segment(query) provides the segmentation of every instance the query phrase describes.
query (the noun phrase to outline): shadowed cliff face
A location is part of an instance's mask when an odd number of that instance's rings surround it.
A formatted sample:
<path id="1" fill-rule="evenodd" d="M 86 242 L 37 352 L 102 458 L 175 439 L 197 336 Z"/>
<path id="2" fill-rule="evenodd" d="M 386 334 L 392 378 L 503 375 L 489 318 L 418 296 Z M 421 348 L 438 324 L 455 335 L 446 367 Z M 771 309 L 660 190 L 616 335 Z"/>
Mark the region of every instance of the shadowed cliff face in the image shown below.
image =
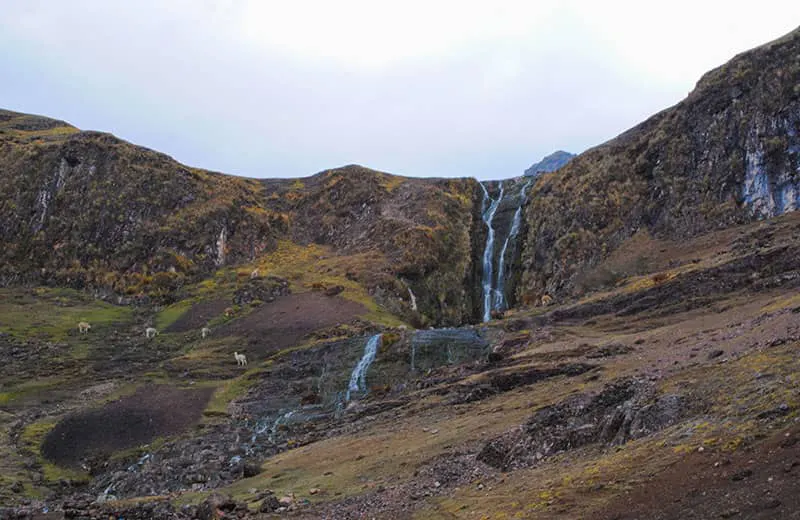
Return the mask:
<path id="1" fill-rule="evenodd" d="M 519 294 L 524 301 L 532 302 L 545 293 L 569 294 L 580 290 L 575 282 L 582 271 L 597 264 L 624 241 L 640 230 L 662 237 L 682 237 L 798 209 L 800 185 L 800 30 L 781 39 L 740 55 L 719 68 L 707 73 L 687 99 L 608 142 L 584 153 L 556 173 L 543 176 L 532 191 L 527 212 L 528 233 L 523 258 L 525 271 Z"/>

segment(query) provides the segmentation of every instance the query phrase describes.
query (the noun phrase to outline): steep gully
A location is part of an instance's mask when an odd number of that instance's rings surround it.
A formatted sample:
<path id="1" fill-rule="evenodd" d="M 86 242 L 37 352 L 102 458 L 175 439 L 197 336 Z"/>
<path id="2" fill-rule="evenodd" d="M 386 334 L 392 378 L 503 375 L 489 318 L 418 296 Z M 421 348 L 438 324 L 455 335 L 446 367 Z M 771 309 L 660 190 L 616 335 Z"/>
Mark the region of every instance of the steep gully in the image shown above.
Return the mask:
<path id="1" fill-rule="evenodd" d="M 492 311 L 502 311 L 513 305 L 514 275 L 514 264 L 519 255 L 523 222 L 523 210 L 533 178 L 480 182 L 483 193 L 481 204 L 481 220 L 487 231 L 481 262 L 482 270 L 481 287 L 483 304 L 481 310 L 481 321 L 490 321 Z M 361 348 L 361 354 L 357 359 L 351 354 L 344 357 L 355 360 L 355 366 L 343 359 L 323 369 L 325 373 L 349 374 L 349 378 L 336 384 L 329 395 L 323 396 L 324 405 L 289 406 L 262 417 L 254 429 L 251 443 L 256 444 L 263 434 L 271 444 L 277 443 L 280 430 L 288 425 L 331 416 L 339 417 L 355 402 L 367 395 L 376 383 L 387 383 L 383 367 L 377 358 L 384 341 L 382 334 L 374 334 L 346 349 Z M 392 383 L 403 384 L 417 372 L 486 357 L 488 344 L 481 332 L 473 328 L 441 328 L 414 331 L 409 339 L 409 351 L 408 366 L 398 369 L 402 379 Z"/>
<path id="2" fill-rule="evenodd" d="M 479 183 L 484 193 L 481 213 L 483 222 L 487 229 L 487 236 L 482 261 L 482 285 L 483 297 L 482 318 L 484 322 L 490 320 L 492 311 L 502 311 L 508 308 L 509 301 L 507 293 L 511 272 L 509 267 L 513 262 L 519 251 L 519 235 L 522 225 L 523 208 L 532 179 L 523 182 L 500 181 L 496 198 L 492 198 L 486 183 Z M 498 218 L 498 210 L 505 214 L 513 213 L 511 220 Z M 498 252 L 496 247 L 502 244 Z"/>

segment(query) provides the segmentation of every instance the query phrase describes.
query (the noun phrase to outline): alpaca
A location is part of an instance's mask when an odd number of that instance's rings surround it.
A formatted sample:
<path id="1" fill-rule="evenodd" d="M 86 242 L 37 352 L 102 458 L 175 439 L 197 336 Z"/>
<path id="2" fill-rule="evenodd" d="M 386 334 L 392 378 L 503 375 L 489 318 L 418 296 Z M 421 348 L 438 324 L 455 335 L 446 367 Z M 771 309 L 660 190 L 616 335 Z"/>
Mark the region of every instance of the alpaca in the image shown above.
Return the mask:
<path id="1" fill-rule="evenodd" d="M 209 328 L 205 327 L 204 326 L 201 330 L 201 335 L 203 339 L 210 335 L 211 331 Z"/>
<path id="2" fill-rule="evenodd" d="M 156 328 L 149 327 L 147 328 L 146 329 L 145 334 L 147 338 L 153 338 L 159 334 L 159 333 Z"/>
<path id="3" fill-rule="evenodd" d="M 234 352 L 234 356 L 237 362 L 237 365 L 242 366 L 246 366 L 247 364 L 247 360 L 245 354 L 239 354 L 238 352 Z"/>
<path id="4" fill-rule="evenodd" d="M 553 302 L 553 298 L 547 294 L 544 294 L 541 298 L 541 306 L 548 306 L 552 304 Z"/>
<path id="5" fill-rule="evenodd" d="M 88 323 L 84 321 L 80 322 L 79 322 L 77 326 L 79 331 L 81 334 L 85 334 L 91 329 L 91 325 Z"/>
<path id="6" fill-rule="evenodd" d="M 259 277 L 259 269 L 257 268 L 253 270 L 250 275 L 250 279 L 255 279 Z"/>

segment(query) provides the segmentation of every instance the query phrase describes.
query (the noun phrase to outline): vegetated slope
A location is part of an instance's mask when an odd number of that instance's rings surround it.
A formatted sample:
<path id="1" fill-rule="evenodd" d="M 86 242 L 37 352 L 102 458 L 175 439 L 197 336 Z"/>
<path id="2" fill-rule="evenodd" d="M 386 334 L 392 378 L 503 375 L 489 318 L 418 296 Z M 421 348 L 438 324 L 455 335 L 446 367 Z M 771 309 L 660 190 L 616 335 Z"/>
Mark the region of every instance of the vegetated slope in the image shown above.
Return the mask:
<path id="1" fill-rule="evenodd" d="M 109 134 L 81 131 L 62 122 L 0 110 L 0 215 L 0 237 L 6 245 L 0 253 L 0 274 L 4 283 L 32 280 L 76 287 L 105 287 L 121 293 L 168 292 L 181 284 L 184 277 L 201 275 L 225 264 L 249 259 L 274 245 L 276 237 L 286 232 L 286 217 L 262 208 L 262 188 L 259 182 L 185 167 L 165 155 L 125 142 Z"/>
<path id="2" fill-rule="evenodd" d="M 556 173 L 542 176 L 532 191 L 527 213 L 528 233 L 524 255 L 525 273 L 519 292 L 523 301 L 533 302 L 544 293 L 571 294 L 588 288 L 580 273 L 595 265 L 639 230 L 663 237 L 683 237 L 798 209 L 800 194 L 800 29 L 780 39 L 742 54 L 702 77 L 688 98 L 606 143 L 584 153 Z"/>
<path id="3" fill-rule="evenodd" d="M 473 179 L 409 179 L 355 166 L 326 171 L 306 179 L 256 180 L 231 176 L 184 166 L 165 155 L 126 142 L 106 133 L 82 131 L 58 120 L 0 110 L 0 235 L 6 246 L 0 254 L 0 284 L 37 283 L 103 290 L 133 296 L 154 296 L 163 301 L 179 300 L 184 283 L 200 279 L 223 266 L 254 262 L 260 255 L 274 250 L 279 239 L 332 246 L 334 252 L 345 256 L 368 252 L 349 274 L 391 311 L 423 324 L 438 323 L 458 324 L 475 316 L 472 287 L 478 286 L 472 260 L 477 244 L 472 240 L 478 187 Z M 418 306 L 415 311 L 409 288 L 413 291 Z"/>
<path id="4" fill-rule="evenodd" d="M 398 314 L 403 314 L 421 324 L 460 324 L 476 316 L 479 273 L 474 263 L 483 239 L 476 202 L 480 193 L 477 181 L 470 179 L 415 179 L 391 175 L 354 165 L 322 172 L 312 177 L 296 180 L 290 184 L 282 181 L 266 181 L 270 207 L 291 214 L 291 237 L 298 243 L 314 243 L 331 246 L 343 256 L 378 251 L 383 259 L 350 271 L 348 277 L 366 285 L 376 299 Z M 418 310 L 413 312 L 412 293 Z"/>

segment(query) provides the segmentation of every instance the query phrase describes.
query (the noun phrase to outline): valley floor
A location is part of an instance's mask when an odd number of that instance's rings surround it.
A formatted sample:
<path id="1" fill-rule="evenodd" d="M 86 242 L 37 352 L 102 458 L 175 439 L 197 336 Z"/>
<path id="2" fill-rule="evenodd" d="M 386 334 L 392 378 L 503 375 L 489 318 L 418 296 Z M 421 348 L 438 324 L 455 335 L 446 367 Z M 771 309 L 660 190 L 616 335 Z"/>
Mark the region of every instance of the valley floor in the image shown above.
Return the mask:
<path id="1" fill-rule="evenodd" d="M 504 318 L 463 330 L 485 354 L 473 357 L 461 343 L 420 344 L 418 332 L 376 318 L 376 310 L 343 294 L 326 296 L 292 281 L 292 292 L 226 317 L 224 305 L 207 303 L 225 294 L 203 295 L 159 313 L 106 304 L 79 293 L 53 289 L 3 289 L 0 329 L 0 504 L 0 518 L 28 518 L 47 510 L 51 518 L 227 518 L 566 519 L 800 518 L 800 253 L 800 214 L 720 232 L 678 245 L 640 237 L 601 268 L 612 271 L 635 257 L 639 270 L 579 300 L 506 313 Z M 348 403 L 340 397 L 363 352 L 365 336 L 381 332 L 384 339 L 368 375 L 369 391 Z M 89 335 L 72 330 L 79 319 L 94 323 Z M 163 333 L 149 341 L 141 332 L 151 322 Z M 248 352 L 248 367 L 237 367 L 232 351 Z M 198 326 L 210 323 L 213 336 L 201 339 Z"/>

